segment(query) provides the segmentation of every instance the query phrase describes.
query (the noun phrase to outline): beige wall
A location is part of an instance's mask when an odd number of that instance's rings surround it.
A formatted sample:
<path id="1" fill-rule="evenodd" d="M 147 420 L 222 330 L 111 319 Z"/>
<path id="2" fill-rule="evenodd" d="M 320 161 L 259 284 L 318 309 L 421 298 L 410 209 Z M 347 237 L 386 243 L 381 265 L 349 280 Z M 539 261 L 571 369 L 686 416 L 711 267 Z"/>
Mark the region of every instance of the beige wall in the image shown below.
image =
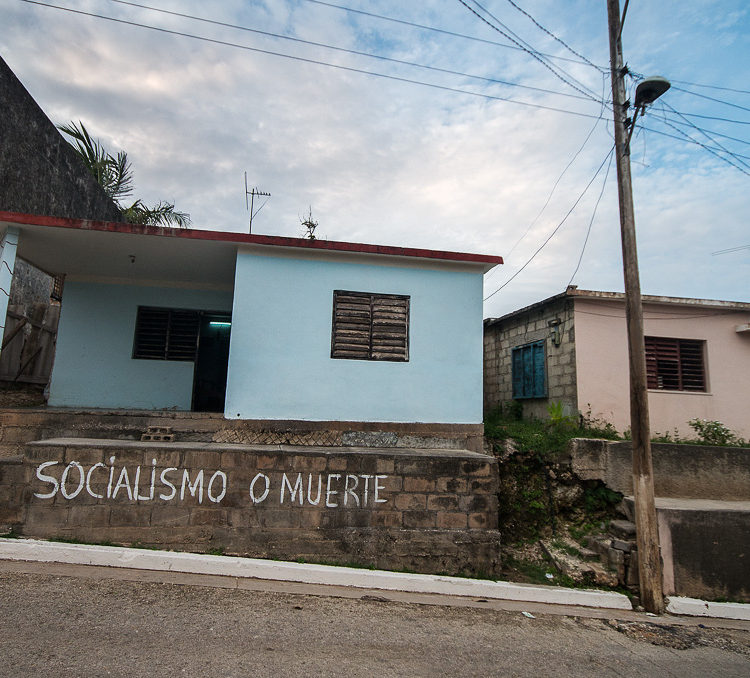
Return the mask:
<path id="1" fill-rule="evenodd" d="M 750 313 L 671 304 L 644 304 L 644 329 L 647 336 L 706 340 L 706 370 L 709 390 L 705 393 L 650 390 L 648 395 L 652 435 L 678 430 L 681 435 L 694 434 L 687 421 L 694 418 L 718 420 L 745 438 L 750 438 L 750 335 L 735 332 L 736 325 L 750 322 Z M 575 302 L 576 352 L 578 407 L 585 412 L 590 403 L 592 415 L 609 421 L 620 431 L 630 428 L 627 344 L 623 301 L 585 300 L 579 297 Z"/>

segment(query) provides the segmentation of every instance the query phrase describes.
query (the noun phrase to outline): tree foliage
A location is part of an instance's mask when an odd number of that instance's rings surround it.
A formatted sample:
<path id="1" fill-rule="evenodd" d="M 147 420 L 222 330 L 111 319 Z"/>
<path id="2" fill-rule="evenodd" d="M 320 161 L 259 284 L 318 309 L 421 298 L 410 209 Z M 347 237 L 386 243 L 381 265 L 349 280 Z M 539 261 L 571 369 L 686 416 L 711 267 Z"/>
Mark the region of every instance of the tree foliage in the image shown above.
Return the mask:
<path id="1" fill-rule="evenodd" d="M 69 142 L 99 184 L 121 211 L 125 220 L 130 223 L 148 225 L 188 227 L 190 223 L 189 214 L 175 210 L 174 204 L 166 201 L 160 201 L 151 208 L 138 199 L 128 206 L 121 202 L 133 194 L 133 171 L 126 152 L 121 151 L 115 156 L 108 152 L 98 140 L 92 138 L 81 121 L 77 124 L 72 122 L 68 124 L 58 126 L 58 129 L 70 138 Z"/>

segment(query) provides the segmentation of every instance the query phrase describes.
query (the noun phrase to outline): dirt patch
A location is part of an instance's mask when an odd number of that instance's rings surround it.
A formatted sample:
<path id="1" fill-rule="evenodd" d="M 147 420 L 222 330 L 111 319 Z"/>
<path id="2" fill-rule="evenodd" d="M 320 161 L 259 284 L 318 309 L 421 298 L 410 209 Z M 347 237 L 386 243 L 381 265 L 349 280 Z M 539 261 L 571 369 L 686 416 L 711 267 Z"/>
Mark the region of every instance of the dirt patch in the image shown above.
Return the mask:
<path id="1" fill-rule="evenodd" d="M 750 657 L 750 642 L 746 633 L 707 628 L 700 625 L 696 628 L 638 622 L 627 622 L 615 620 L 607 620 L 605 624 L 634 640 L 647 642 L 653 645 L 679 650 L 684 650 L 700 647 L 712 647 Z"/>
<path id="2" fill-rule="evenodd" d="M 9 382 L 4 382 L 0 384 L 0 408 L 29 408 L 43 406 L 46 404 L 43 385 L 29 384 L 21 384 Z"/>

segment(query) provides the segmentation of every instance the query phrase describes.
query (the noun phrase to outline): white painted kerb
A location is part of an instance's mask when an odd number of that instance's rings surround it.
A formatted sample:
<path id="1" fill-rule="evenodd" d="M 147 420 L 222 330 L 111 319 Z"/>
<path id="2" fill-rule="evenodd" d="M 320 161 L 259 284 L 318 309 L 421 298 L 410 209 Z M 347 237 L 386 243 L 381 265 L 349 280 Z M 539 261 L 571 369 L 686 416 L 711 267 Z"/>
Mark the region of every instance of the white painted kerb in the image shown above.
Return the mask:
<path id="1" fill-rule="evenodd" d="M 750 604 L 734 603 L 722 603 L 706 601 L 698 599 L 683 597 L 669 597 L 667 609 L 672 614 L 718 618 L 750 621 Z"/>
<path id="2" fill-rule="evenodd" d="M 0 559 L 62 563 L 179 572 L 363 588 L 542 603 L 631 610 L 632 606 L 627 596 L 612 592 L 572 589 L 432 575 L 411 574 L 245 558 L 91 545 L 67 544 L 34 540 L 0 539 Z"/>

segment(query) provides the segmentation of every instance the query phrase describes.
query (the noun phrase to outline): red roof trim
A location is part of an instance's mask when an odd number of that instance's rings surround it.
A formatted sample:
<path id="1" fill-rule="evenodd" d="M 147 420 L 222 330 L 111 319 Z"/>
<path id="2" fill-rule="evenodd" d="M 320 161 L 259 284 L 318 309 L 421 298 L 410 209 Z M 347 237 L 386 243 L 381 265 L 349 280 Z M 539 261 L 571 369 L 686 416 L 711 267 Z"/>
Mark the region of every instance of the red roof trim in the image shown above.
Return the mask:
<path id="1" fill-rule="evenodd" d="M 299 248 L 314 250 L 328 250 L 346 252 L 434 259 L 463 262 L 487 264 L 503 264 L 503 259 L 499 256 L 410 248 L 376 245 L 357 243 L 276 236 L 190 229 L 170 228 L 123 223 L 64 218 L 0 211 L 0 222 L 35 225 L 83 230 L 159 236 L 235 243 Z"/>

